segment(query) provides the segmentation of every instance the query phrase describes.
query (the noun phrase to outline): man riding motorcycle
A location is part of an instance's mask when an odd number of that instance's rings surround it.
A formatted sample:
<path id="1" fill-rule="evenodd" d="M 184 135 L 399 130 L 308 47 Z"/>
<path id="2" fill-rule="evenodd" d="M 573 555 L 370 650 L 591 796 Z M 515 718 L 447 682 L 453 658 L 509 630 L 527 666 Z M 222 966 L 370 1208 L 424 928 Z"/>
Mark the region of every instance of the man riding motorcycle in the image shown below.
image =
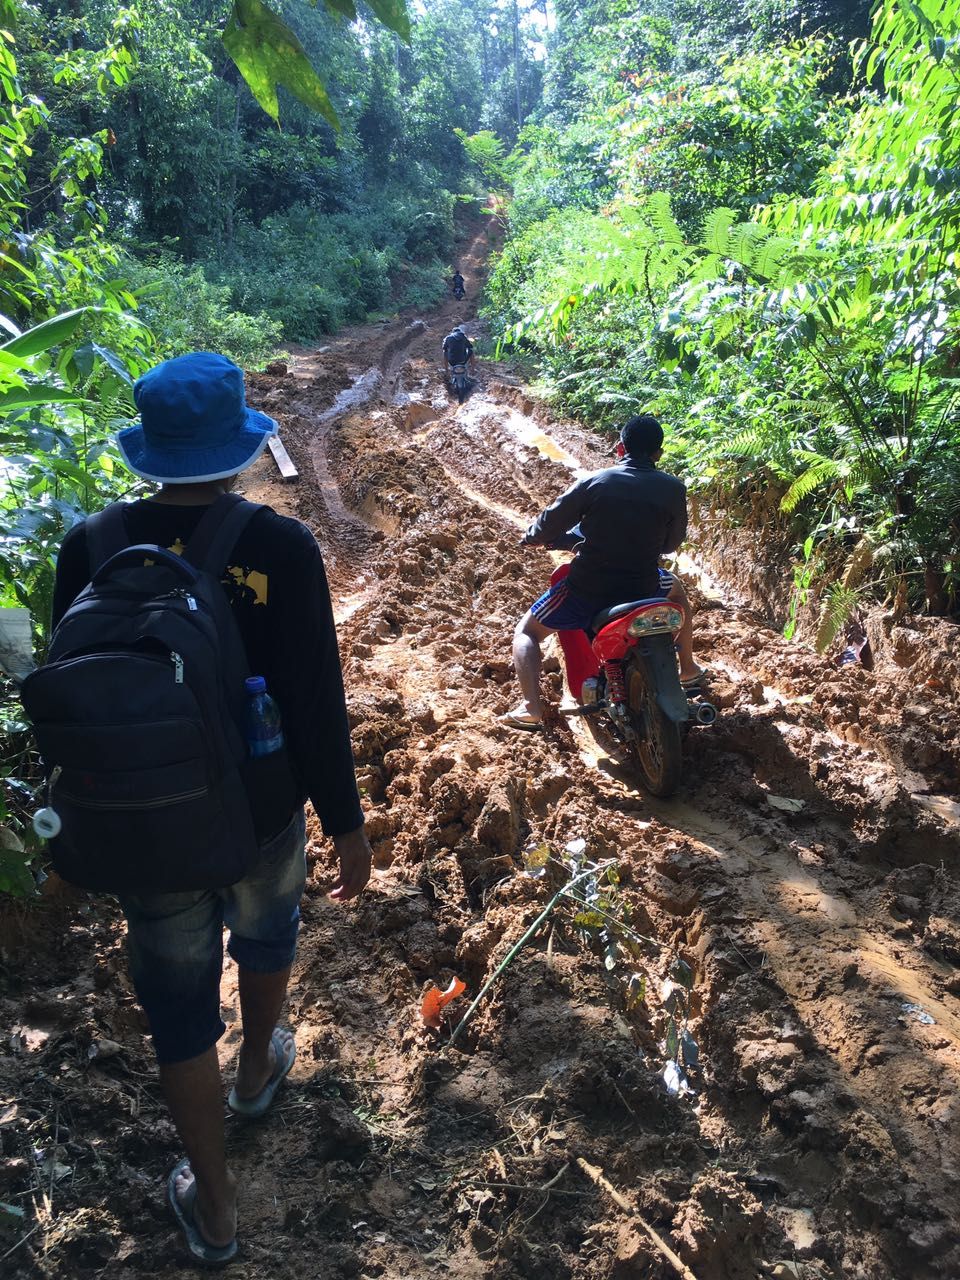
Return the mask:
<path id="1" fill-rule="evenodd" d="M 452 289 L 454 296 L 457 300 L 461 300 L 464 296 L 465 292 L 465 287 L 464 278 L 457 267 L 454 273 L 452 280 Z"/>
<path id="2" fill-rule="evenodd" d="M 656 464 L 662 453 L 663 432 L 658 420 L 649 414 L 632 417 L 623 427 L 617 447 L 618 464 L 578 480 L 532 523 L 521 540 L 521 545 L 556 546 L 578 525 L 580 539 L 568 576 L 545 592 L 518 622 L 513 638 L 513 658 L 524 701 L 500 719 L 510 728 L 538 729 L 543 721 L 539 684 L 542 642 L 554 631 L 587 630 L 598 612 L 617 603 L 658 596 L 681 603 L 686 619 L 676 638 L 682 685 L 693 686 L 707 674 L 693 659 L 691 609 L 681 581 L 658 566 L 660 557 L 679 548 L 687 533 L 686 490 L 681 481 L 657 469 Z"/>
<path id="3" fill-rule="evenodd" d="M 445 360 L 445 368 L 460 364 L 465 365 L 470 364 L 473 359 L 473 345 L 467 337 L 462 326 L 458 324 L 444 339 L 442 348 Z"/>

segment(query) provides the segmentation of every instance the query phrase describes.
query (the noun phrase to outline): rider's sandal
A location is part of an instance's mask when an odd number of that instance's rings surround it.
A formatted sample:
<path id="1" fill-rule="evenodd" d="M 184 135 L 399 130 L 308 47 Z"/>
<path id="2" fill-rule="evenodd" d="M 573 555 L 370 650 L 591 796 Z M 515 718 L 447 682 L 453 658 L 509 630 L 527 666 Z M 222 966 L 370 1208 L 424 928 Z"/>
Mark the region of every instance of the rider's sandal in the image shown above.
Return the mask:
<path id="1" fill-rule="evenodd" d="M 692 676 L 685 678 L 681 678 L 680 684 L 685 688 L 695 687 L 708 677 L 709 673 L 709 669 L 705 668 L 698 668 L 696 673 Z"/>
<path id="2" fill-rule="evenodd" d="M 498 717 L 500 723 L 507 727 L 533 731 L 539 730 L 542 726 L 542 721 L 531 714 L 522 707 L 518 707 Z"/>

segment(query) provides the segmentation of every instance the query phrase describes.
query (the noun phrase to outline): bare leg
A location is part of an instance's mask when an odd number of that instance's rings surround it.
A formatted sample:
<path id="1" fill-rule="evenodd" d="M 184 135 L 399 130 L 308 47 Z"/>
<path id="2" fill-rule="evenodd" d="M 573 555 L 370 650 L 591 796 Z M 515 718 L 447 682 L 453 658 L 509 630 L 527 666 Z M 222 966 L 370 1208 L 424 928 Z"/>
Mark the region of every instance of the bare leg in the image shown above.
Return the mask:
<path id="1" fill-rule="evenodd" d="M 675 577 L 667 599 L 680 604 L 684 611 L 684 623 L 677 635 L 676 642 L 678 648 L 681 680 L 693 679 L 699 674 L 700 670 L 693 657 L 693 631 L 692 620 L 693 610 L 681 581 Z"/>
<path id="2" fill-rule="evenodd" d="M 275 1053 L 271 1040 L 286 993 L 290 972 L 289 966 L 282 970 L 265 974 L 238 967 L 239 993 L 243 1033 L 235 1087 L 238 1097 L 245 1099 L 255 1097 L 269 1080 L 275 1064 Z M 283 1037 L 293 1039 L 291 1032 L 281 1032 Z"/>
<path id="3" fill-rule="evenodd" d="M 542 704 L 540 696 L 541 644 L 553 632 L 542 624 L 528 611 L 517 625 L 513 640 L 513 658 L 517 676 L 520 685 L 526 711 L 538 720 L 542 719 Z"/>
<path id="4" fill-rule="evenodd" d="M 222 1087 L 216 1047 L 212 1047 L 199 1056 L 180 1063 L 159 1065 L 160 1079 L 172 1117 L 190 1162 L 190 1171 L 177 1180 L 176 1193 L 181 1199 L 195 1178 L 197 1186 L 194 1220 L 203 1237 L 213 1246 L 226 1246 L 236 1236 L 236 1180 L 228 1168 L 225 1155 Z"/>

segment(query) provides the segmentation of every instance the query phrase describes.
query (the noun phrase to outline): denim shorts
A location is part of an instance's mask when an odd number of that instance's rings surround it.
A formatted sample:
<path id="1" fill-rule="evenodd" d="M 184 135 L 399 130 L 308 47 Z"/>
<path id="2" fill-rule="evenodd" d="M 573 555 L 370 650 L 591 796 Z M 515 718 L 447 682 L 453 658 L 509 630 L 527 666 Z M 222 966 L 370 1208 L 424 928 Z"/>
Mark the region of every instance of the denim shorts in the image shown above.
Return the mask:
<path id="1" fill-rule="evenodd" d="M 224 924 L 231 930 L 227 950 L 240 968 L 266 974 L 284 970 L 294 959 L 299 923 L 299 904 L 305 882 L 305 820 L 302 808 L 280 834 L 266 844 L 255 871 L 225 889 L 142 895 L 126 894 L 119 899 L 128 924 L 127 948 L 131 977 L 149 1022 L 158 1061 L 165 1065 L 199 1056 L 217 1042 L 226 1028 L 220 1016 L 220 982 L 222 969 Z"/>
<path id="2" fill-rule="evenodd" d="M 589 630 L 593 618 L 606 606 L 594 600 L 587 600 L 570 591 L 565 576 L 552 585 L 531 607 L 531 613 L 544 626 L 554 631 L 575 630 Z M 658 569 L 659 585 L 657 595 L 665 599 L 674 584 L 674 576 L 668 570 Z"/>

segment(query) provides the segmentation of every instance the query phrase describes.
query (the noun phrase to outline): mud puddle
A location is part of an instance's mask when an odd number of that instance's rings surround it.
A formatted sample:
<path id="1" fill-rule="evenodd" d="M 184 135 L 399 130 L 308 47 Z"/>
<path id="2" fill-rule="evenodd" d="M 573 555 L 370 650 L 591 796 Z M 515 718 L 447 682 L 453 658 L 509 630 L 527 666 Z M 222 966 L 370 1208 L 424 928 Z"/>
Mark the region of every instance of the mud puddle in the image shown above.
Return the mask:
<path id="1" fill-rule="evenodd" d="M 769 1276 L 894 1278 L 960 1275 L 958 1232 L 960 915 L 956 860 L 958 712 L 908 666 L 838 671 L 734 606 L 714 564 L 699 596 L 697 652 L 713 666 L 718 725 L 688 735 L 686 779 L 676 800 L 655 803 L 633 783 L 629 759 L 583 723 L 552 715 L 543 735 L 511 735 L 495 718 L 515 701 L 508 642 L 515 620 L 544 587 L 554 560 L 516 545 L 516 533 L 582 469 L 609 463 L 605 442 L 532 406 L 504 369 L 480 363 L 474 398 L 459 410 L 437 374 L 442 335 L 469 311 L 487 245 L 479 230 L 463 261 L 469 301 L 338 337 L 325 352 L 299 354 L 289 374 L 254 380 L 301 471 L 298 485 L 282 486 L 265 458 L 247 478 L 247 490 L 304 520 L 321 541 L 335 597 L 357 764 L 378 871 L 356 906 L 340 909 L 324 897 L 335 873 L 328 845 L 311 825 L 311 875 L 289 1007 L 299 1058 L 277 1108 L 260 1126 L 229 1125 L 231 1159 L 240 1179 L 243 1280 L 361 1277 L 615 1280 L 676 1274 L 646 1232 L 582 1171 L 578 1158 L 601 1171 L 700 1280 Z M 3 1012 L 11 1031 L 0 1047 L 0 1200 L 24 1208 L 24 1230 L 0 1241 L 5 1275 L 138 1277 L 182 1274 L 180 1245 L 162 1210 L 161 1179 L 180 1152 L 160 1101 L 144 1031 L 125 977 L 117 918 L 102 905 L 52 894 L 28 925 L 5 921 Z M 606 935 L 565 906 L 509 965 L 455 1050 L 418 1018 L 423 989 L 461 977 L 473 996 L 559 887 L 568 845 L 582 858 L 618 864 L 601 905 Z M 670 1094 L 663 1079 L 673 1020 L 698 1050 L 685 1095 Z M 234 972 L 226 970 L 222 1059 L 228 1072 L 238 1044 Z M 556 654 L 547 655 L 544 680 L 553 707 L 566 695 Z M 542 874 L 525 874 L 524 849 L 545 845 L 552 859 Z"/>

